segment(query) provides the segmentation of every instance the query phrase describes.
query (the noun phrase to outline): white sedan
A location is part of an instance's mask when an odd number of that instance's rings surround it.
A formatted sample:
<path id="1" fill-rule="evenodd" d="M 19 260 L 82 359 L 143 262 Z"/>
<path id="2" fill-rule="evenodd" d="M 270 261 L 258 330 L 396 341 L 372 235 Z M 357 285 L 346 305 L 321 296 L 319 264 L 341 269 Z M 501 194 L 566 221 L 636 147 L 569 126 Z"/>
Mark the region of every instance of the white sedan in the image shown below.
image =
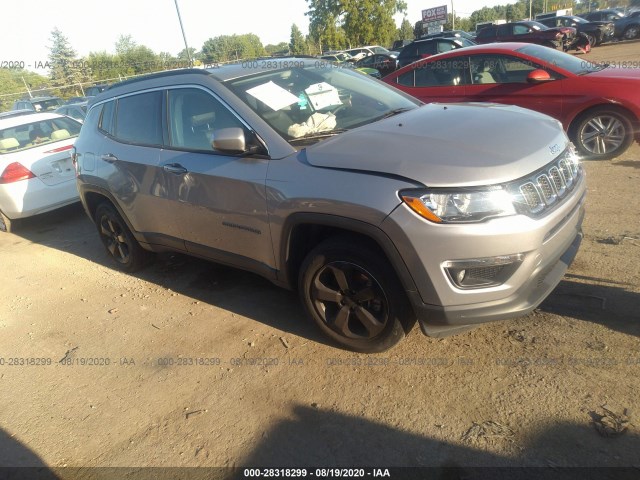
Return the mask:
<path id="1" fill-rule="evenodd" d="M 79 201 L 75 178 L 75 171 L 71 158 L 72 147 L 80 131 L 81 124 L 67 117 L 53 113 L 37 113 L 29 115 L 0 119 L 0 231 L 10 232 L 15 224 L 15 220 L 46 212 Z"/>

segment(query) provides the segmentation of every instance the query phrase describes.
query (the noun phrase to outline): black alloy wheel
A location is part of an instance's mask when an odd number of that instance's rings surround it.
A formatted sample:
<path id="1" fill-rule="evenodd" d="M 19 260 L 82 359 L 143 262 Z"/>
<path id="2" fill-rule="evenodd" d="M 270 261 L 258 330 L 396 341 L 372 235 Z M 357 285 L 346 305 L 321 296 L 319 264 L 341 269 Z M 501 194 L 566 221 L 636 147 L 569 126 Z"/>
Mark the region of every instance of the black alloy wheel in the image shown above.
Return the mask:
<path id="1" fill-rule="evenodd" d="M 148 252 L 144 250 L 133 236 L 127 225 L 111 204 L 103 203 L 96 208 L 95 220 L 96 226 L 101 239 L 109 255 L 118 265 L 120 269 L 128 272 L 132 272 L 141 268 L 146 262 L 149 256 Z"/>
<path id="2" fill-rule="evenodd" d="M 353 241 L 338 238 L 324 242 L 309 253 L 301 268 L 299 287 L 302 302 L 309 314 L 324 333 L 343 346 L 354 351 L 370 353 L 385 351 L 399 342 L 415 323 L 415 318 L 395 273 L 381 253 L 364 246 L 353 248 Z"/>

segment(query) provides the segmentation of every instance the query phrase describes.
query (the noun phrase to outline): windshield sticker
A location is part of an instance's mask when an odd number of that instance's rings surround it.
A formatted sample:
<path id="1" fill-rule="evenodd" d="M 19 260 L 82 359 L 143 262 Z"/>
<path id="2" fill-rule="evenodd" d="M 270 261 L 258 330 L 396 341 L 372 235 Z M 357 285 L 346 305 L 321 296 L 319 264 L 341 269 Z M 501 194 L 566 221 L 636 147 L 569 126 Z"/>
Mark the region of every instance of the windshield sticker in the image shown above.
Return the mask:
<path id="1" fill-rule="evenodd" d="M 288 91 L 271 81 L 266 83 L 252 88 L 246 91 L 252 96 L 261 101 L 275 111 L 280 110 L 299 101 L 299 99 Z"/>
<path id="2" fill-rule="evenodd" d="M 342 103 L 339 97 L 337 89 L 331 85 L 325 82 L 321 82 L 310 86 L 305 90 L 314 109 L 318 110 L 336 105 L 341 105 Z"/>

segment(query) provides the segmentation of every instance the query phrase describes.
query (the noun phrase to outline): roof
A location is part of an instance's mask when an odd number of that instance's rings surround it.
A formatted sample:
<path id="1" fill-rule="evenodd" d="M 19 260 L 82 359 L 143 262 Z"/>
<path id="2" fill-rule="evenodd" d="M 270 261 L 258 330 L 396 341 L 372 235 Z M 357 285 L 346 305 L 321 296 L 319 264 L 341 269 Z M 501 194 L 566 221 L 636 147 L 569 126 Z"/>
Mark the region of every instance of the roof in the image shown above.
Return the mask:
<path id="1" fill-rule="evenodd" d="M 61 115 L 56 113 L 50 112 L 46 112 L 44 113 L 35 113 L 28 115 L 23 115 L 6 118 L 0 118 L 0 129 L 10 128 L 21 125 L 33 123 L 39 121 L 52 119 L 57 118 L 65 118 Z"/>
<path id="2" fill-rule="evenodd" d="M 59 97 L 53 96 L 42 96 L 38 97 L 34 97 L 26 99 L 21 99 L 16 101 L 26 101 L 35 102 L 48 100 L 55 99 L 59 99 Z"/>

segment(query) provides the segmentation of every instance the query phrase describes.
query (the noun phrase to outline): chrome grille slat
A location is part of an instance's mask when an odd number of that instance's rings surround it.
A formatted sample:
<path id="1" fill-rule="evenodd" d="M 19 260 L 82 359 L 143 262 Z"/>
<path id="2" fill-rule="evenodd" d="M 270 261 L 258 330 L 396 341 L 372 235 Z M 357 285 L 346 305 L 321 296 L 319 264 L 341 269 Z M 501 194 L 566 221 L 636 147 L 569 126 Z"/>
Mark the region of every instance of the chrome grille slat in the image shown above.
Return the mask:
<path id="1" fill-rule="evenodd" d="M 549 164 L 521 180 L 509 184 L 507 188 L 514 196 L 516 208 L 522 213 L 532 216 L 539 216 L 562 202 L 579 182 L 578 181 L 582 174 L 582 169 L 580 165 L 574 148 L 571 146 Z"/>

